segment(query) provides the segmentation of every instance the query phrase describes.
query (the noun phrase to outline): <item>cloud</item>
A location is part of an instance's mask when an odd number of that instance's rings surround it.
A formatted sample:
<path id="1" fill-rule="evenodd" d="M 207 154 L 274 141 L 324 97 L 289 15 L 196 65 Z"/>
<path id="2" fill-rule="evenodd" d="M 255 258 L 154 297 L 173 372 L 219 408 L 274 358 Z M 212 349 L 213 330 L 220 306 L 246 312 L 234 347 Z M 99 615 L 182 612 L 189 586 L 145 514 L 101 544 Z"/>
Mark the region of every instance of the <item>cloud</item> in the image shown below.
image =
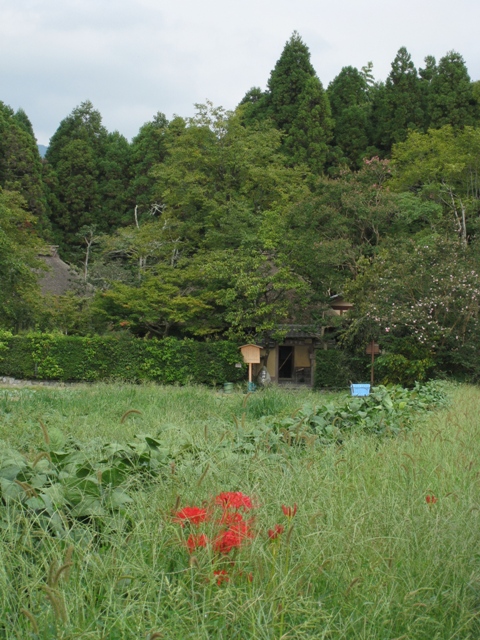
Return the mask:
<path id="1" fill-rule="evenodd" d="M 438 58 L 453 48 L 463 54 L 473 80 L 480 78 L 476 26 L 480 17 L 480 3 L 458 0 L 453 8 L 450 0 L 437 0 L 434 4 L 420 0 L 362 0 L 346 0 L 336 5 L 325 0 L 245 0 L 241 3 L 224 0 L 179 0 L 175 3 L 155 0 L 3 0 L 0 10 L 0 72 L 2 76 L 2 100 L 14 108 L 23 107 L 31 119 L 40 142 L 46 143 L 64 117 L 88 98 L 101 113 L 108 130 L 117 129 L 129 138 L 135 135 L 142 124 L 160 110 L 170 117 L 175 113 L 185 116 L 194 114 L 193 104 L 210 99 L 218 105 L 233 109 L 251 86 L 265 87 L 270 73 L 292 31 L 297 30 L 310 49 L 314 66 L 325 87 L 347 64 L 360 67 L 372 60 L 376 79 L 385 79 L 398 49 L 406 45 L 418 67 L 430 53 Z"/>

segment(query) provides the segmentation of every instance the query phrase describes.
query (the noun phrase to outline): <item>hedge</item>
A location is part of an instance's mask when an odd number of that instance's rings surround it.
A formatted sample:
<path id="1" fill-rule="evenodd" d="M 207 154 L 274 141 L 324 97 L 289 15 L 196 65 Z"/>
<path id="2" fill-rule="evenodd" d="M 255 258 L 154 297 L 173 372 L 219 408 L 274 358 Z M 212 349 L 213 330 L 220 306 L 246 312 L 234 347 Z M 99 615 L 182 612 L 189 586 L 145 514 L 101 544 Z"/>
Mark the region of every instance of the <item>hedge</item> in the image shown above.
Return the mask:
<path id="1" fill-rule="evenodd" d="M 227 381 L 238 382 L 245 378 L 245 365 L 239 368 L 234 365 L 242 361 L 237 344 L 225 341 L 200 342 L 190 339 L 180 339 L 172 338 L 144 340 L 128 336 L 98 336 L 90 337 L 66 336 L 59 334 L 34 334 L 15 336 L 3 332 L 0 336 L 0 375 L 23 379 L 70 381 L 122 380 L 131 382 L 148 381 L 183 384 L 193 383 L 216 384 Z"/>

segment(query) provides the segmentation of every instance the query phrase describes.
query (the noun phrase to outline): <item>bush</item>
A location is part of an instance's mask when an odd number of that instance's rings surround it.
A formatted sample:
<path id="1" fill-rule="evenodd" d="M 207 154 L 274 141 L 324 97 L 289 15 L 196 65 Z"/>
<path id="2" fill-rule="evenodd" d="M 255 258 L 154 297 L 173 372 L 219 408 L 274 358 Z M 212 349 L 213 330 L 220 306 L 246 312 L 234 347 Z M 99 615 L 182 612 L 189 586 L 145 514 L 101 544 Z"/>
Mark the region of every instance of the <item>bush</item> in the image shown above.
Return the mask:
<path id="1" fill-rule="evenodd" d="M 331 349 L 329 350 L 317 350 L 316 355 L 316 361 L 314 381 L 314 388 L 320 388 L 339 389 L 348 387 L 351 381 L 358 381 L 366 378 L 366 359 L 351 356 L 346 352 L 339 349 Z"/>
<path id="2" fill-rule="evenodd" d="M 375 364 L 375 372 L 380 379 L 382 384 L 398 384 L 409 387 L 413 387 L 418 382 L 424 382 L 432 377 L 435 365 L 435 361 L 431 357 L 426 357 L 422 359 L 410 359 L 399 353 L 386 353 L 377 358 Z"/>
<path id="3" fill-rule="evenodd" d="M 161 340 L 142 340 L 128 336 L 98 336 L 90 337 L 66 336 L 59 334 L 31 334 L 23 336 L 6 336 L 2 338 L 3 349 L 0 364 L 0 374 L 22 379 L 40 379 L 66 381 L 93 381 L 117 379 L 134 382 L 141 381 L 151 381 L 182 384 L 193 383 L 215 384 L 227 381 L 237 382 L 244 378 L 244 367 L 236 369 L 235 364 L 241 360 L 237 344 L 230 342 L 197 342 L 191 339 L 166 338 Z"/>

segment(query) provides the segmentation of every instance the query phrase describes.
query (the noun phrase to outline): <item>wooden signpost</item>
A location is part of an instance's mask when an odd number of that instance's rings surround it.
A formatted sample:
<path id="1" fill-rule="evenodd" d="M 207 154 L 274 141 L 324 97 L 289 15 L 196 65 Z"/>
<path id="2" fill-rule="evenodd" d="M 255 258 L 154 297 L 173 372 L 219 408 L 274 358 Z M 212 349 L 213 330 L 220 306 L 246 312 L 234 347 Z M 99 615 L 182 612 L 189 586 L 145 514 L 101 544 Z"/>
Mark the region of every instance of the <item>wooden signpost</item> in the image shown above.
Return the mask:
<path id="1" fill-rule="evenodd" d="M 261 364 L 260 355 L 262 347 L 257 345 L 251 344 L 247 344 L 240 347 L 244 362 L 248 364 L 248 382 L 252 384 L 252 364 Z"/>
<path id="2" fill-rule="evenodd" d="M 373 340 L 367 345 L 366 349 L 366 353 L 367 355 L 371 355 L 371 386 L 373 386 L 374 382 L 374 360 L 376 354 L 377 356 L 380 352 L 380 349 L 379 344 Z"/>

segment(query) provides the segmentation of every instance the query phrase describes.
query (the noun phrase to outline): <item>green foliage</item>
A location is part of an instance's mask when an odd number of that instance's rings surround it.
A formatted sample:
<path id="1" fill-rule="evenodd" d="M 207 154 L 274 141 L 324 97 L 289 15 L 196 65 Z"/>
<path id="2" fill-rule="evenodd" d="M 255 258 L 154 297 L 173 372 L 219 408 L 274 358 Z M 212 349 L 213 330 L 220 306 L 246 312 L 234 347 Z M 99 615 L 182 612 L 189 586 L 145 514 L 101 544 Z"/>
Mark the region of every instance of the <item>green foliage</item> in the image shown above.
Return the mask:
<path id="1" fill-rule="evenodd" d="M 341 349 L 320 349 L 316 351 L 314 388 L 319 389 L 325 388 L 332 389 L 346 389 L 352 378 L 352 373 L 349 364 L 347 355 Z"/>
<path id="2" fill-rule="evenodd" d="M 47 206 L 44 187 L 42 180 L 42 167 L 40 158 L 30 122 L 24 111 L 20 110 L 15 114 L 9 107 L 0 102 L 0 187 L 6 190 L 19 192 L 23 196 L 27 210 L 36 217 L 37 229 L 41 229 L 44 234 L 48 234 L 49 224 L 47 217 Z"/>
<path id="3" fill-rule="evenodd" d="M 60 539 L 78 540 L 83 535 L 90 537 L 91 531 L 88 525 L 94 521 L 97 530 L 107 530 L 111 532 L 116 526 L 113 514 L 127 515 L 124 507 L 133 501 L 133 486 L 138 488 L 159 475 L 167 472 L 169 459 L 167 450 L 162 449 L 160 440 L 148 435 L 138 435 L 133 442 L 123 444 L 94 440 L 87 443 L 82 443 L 66 437 L 57 428 L 48 429 L 42 424 L 46 442 L 41 452 L 33 452 L 29 458 L 2 443 L 0 458 L 0 498 L 4 507 L 36 522 L 35 527 Z M 0 506 L 0 525 L 5 522 L 5 514 Z"/>
<path id="4" fill-rule="evenodd" d="M 328 87 L 328 97 L 331 105 L 332 117 L 335 123 L 332 146 L 340 149 L 341 157 L 346 159 L 349 167 L 358 170 L 361 166 L 361 161 L 366 152 L 368 145 L 368 120 L 370 113 L 370 104 L 368 98 L 368 84 L 362 73 L 353 67 L 344 67 Z"/>
<path id="5" fill-rule="evenodd" d="M 56 234 L 63 249 L 78 260 L 79 244 L 77 233 L 83 226 L 96 225 L 99 231 L 107 231 L 120 225 L 126 218 L 128 206 L 126 195 L 129 177 L 129 156 L 130 148 L 126 139 L 117 132 L 109 134 L 103 125 L 101 115 L 89 101 L 85 101 L 61 122 L 50 142 L 46 157 L 51 175 L 50 180 L 51 188 L 50 205 L 52 210 L 51 218 Z"/>
<path id="6" fill-rule="evenodd" d="M 288 455 L 288 449 L 311 447 L 332 444 L 341 444 L 345 438 L 360 435 L 393 436 L 409 429 L 428 413 L 447 405 L 447 398 L 444 390 L 440 384 L 432 382 L 422 386 L 417 383 L 411 391 L 398 386 L 375 386 L 369 396 L 349 398 L 342 402 L 337 400 L 317 405 L 307 404 L 299 408 L 292 416 L 285 416 L 264 414 L 250 429 L 243 426 L 240 430 L 238 423 L 234 443 L 234 451 L 244 453 L 264 451 Z"/>
<path id="7" fill-rule="evenodd" d="M 377 86 L 373 92 L 372 101 L 371 141 L 382 154 L 389 153 L 392 145 L 405 139 L 410 130 L 424 130 L 425 116 L 423 108 L 421 84 L 415 67 L 407 50 L 403 46 L 398 52 L 393 62 L 391 71 L 385 83 Z"/>
<path id="8" fill-rule="evenodd" d="M 412 240 L 387 246 L 370 262 L 363 261 L 361 271 L 355 281 L 350 283 L 348 294 L 356 305 L 350 315 L 350 323 L 343 340 L 353 349 L 362 350 L 371 339 L 376 338 L 387 356 L 380 363 L 385 379 L 399 381 L 398 376 L 403 375 L 402 384 L 411 384 L 415 373 L 422 379 L 431 373 L 433 364 L 444 374 L 470 373 L 473 380 L 479 376 L 478 366 L 466 354 L 478 351 L 478 302 L 480 294 L 476 266 L 476 256 L 468 248 L 463 250 L 458 240 L 449 240 L 438 236 L 416 242 Z M 393 358 L 391 354 L 399 354 L 405 358 Z"/>
<path id="9" fill-rule="evenodd" d="M 298 33 L 294 32 L 285 47 L 270 76 L 268 83 L 268 91 L 265 97 L 266 112 L 280 130 L 285 133 L 284 148 L 290 164 L 304 163 L 315 173 L 321 173 L 326 162 L 327 144 L 330 140 L 333 128 L 330 106 L 327 95 L 310 61 L 310 52 Z"/>
<path id="10" fill-rule="evenodd" d="M 151 173 L 152 168 L 164 161 L 166 154 L 165 139 L 168 128 L 168 121 L 163 113 L 158 112 L 151 122 L 145 123 L 132 141 L 131 148 L 131 178 L 129 186 L 129 195 L 132 202 L 139 207 L 140 212 L 144 214 L 150 211 L 152 206 L 155 202 L 155 180 Z"/>
<path id="11" fill-rule="evenodd" d="M 0 188 L 0 276 L 1 284 L 0 301 L 0 328 L 13 329 L 17 330 L 29 326 L 35 319 L 38 303 L 38 286 L 37 277 L 33 269 L 41 267 L 36 255 L 41 244 L 35 231 L 35 219 L 33 215 L 27 212 L 25 202 L 19 193 L 4 191 Z"/>
<path id="12" fill-rule="evenodd" d="M 9 348 L 2 351 L 3 359 L 0 363 L 1 374 L 24 379 L 39 379 L 73 381 L 89 381 L 109 379 L 117 379 L 135 381 L 151 381 L 180 384 L 192 382 L 208 384 L 222 383 L 226 380 L 234 382 L 243 378 L 244 371 L 235 367 L 240 358 L 237 345 L 230 342 L 199 342 L 187 339 L 166 338 L 162 340 L 140 340 L 129 337 L 90 337 L 66 336 L 59 334 L 32 334 L 24 336 L 5 337 L 2 343 Z"/>
<path id="13" fill-rule="evenodd" d="M 434 359 L 428 355 L 421 359 L 411 359 L 400 353 L 386 353 L 379 356 L 375 362 L 375 375 L 380 378 L 383 384 L 401 384 L 409 387 L 413 386 L 418 382 L 423 382 L 432 377 L 436 364 Z"/>
<path id="14" fill-rule="evenodd" d="M 356 433 L 373 434 L 381 436 L 398 435 L 402 430 L 411 428 L 419 419 L 419 414 L 432 411 L 447 404 L 447 399 L 444 389 L 438 383 L 432 382 L 422 386 L 417 383 L 411 391 L 398 386 L 391 387 L 379 386 L 374 387 L 368 396 L 350 398 L 343 403 L 329 403 L 314 407 L 307 405 L 303 407 L 292 417 L 282 419 L 274 418 L 268 421 L 276 432 L 280 431 L 288 442 L 304 443 L 312 434 L 318 436 L 320 443 L 339 442 L 346 435 Z"/>
<path id="15" fill-rule="evenodd" d="M 432 129 L 426 134 L 412 132 L 404 143 L 396 145 L 393 151 L 393 165 L 395 169 L 395 178 L 394 185 L 400 190 L 413 190 L 426 201 L 434 201 L 441 205 L 445 213 L 445 229 L 450 235 L 453 231 L 459 236 L 464 244 L 477 230 L 480 195 L 478 180 L 480 164 L 480 130 L 465 126 L 460 132 L 449 125 L 437 130 Z"/>
<path id="16" fill-rule="evenodd" d="M 210 260 L 205 267 L 204 272 L 215 293 L 214 300 L 220 307 L 226 333 L 233 340 L 255 335 L 265 341 L 279 331 L 279 326 L 287 323 L 294 307 L 298 318 L 305 306 L 309 291 L 305 281 L 287 266 L 283 266 L 274 251 L 261 253 L 250 251 L 235 252 L 227 250 L 210 255 Z M 236 267 L 232 271 L 232 263 Z"/>
<path id="17" fill-rule="evenodd" d="M 451 51 L 441 58 L 430 82 L 428 98 L 429 126 L 434 129 L 449 125 L 459 129 L 465 126 L 475 126 L 478 122 L 480 112 L 479 107 L 474 95 L 473 86 L 464 61 L 461 55 L 455 51 Z"/>

